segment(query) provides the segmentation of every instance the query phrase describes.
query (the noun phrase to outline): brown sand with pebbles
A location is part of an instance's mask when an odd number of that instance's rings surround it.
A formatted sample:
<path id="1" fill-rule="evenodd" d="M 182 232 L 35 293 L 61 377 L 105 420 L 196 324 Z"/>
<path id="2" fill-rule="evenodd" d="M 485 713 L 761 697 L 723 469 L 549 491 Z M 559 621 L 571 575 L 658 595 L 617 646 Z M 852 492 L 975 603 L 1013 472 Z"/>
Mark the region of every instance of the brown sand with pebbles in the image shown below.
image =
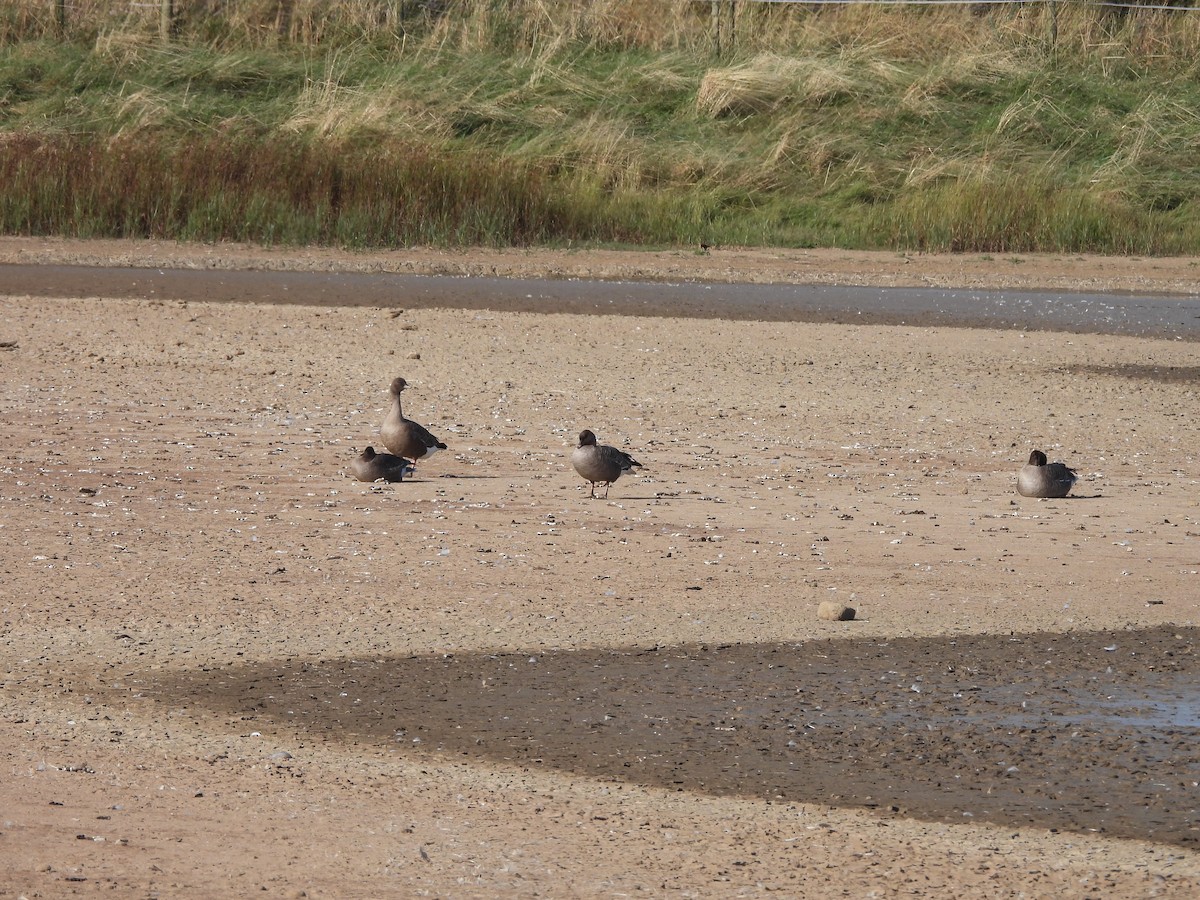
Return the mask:
<path id="1" fill-rule="evenodd" d="M 1200 457 L 1196 343 L 1115 336 L 955 328 L 552 314 L 474 309 L 232 303 L 162 296 L 113 299 L 32 296 L 0 290 L 3 398 L 0 756 L 0 896 L 685 896 L 1194 897 L 1200 890 L 1196 689 L 1200 679 Z M 619 252 L 417 251 L 371 254 L 0 239 L 0 263 L 382 271 L 1195 292 L 1196 260 L 998 259 L 807 251 Z M 401 484 L 361 484 L 348 475 L 353 457 L 379 437 L 392 377 L 406 377 L 405 411 L 449 445 Z M 644 463 L 595 501 L 569 459 L 583 427 Z M 1080 474 L 1067 500 L 1028 500 L 1015 493 L 1015 473 L 1036 447 Z M 818 617 L 822 601 L 856 611 L 847 621 Z"/>

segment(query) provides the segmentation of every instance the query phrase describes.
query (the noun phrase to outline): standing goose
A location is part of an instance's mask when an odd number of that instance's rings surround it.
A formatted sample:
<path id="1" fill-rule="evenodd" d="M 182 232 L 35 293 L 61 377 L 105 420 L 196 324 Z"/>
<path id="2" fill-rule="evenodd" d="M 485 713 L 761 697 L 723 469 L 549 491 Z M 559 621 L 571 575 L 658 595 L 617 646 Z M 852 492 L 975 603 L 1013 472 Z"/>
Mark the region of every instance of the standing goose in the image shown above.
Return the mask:
<path id="1" fill-rule="evenodd" d="M 593 432 L 585 429 L 580 433 L 578 446 L 573 450 L 571 457 L 572 466 L 580 476 L 591 483 L 589 496 L 594 498 L 595 485 L 602 482 L 605 486 L 605 500 L 610 486 L 620 475 L 642 465 L 625 452 L 608 445 L 599 445 Z"/>
<path id="2" fill-rule="evenodd" d="M 409 458 L 414 462 L 431 455 L 439 450 L 446 449 L 446 444 L 441 442 L 423 426 L 404 417 L 401 410 L 400 394 L 406 387 L 405 378 L 397 377 L 392 382 L 389 389 L 393 399 L 389 410 L 381 427 L 381 439 L 387 450 L 398 456 Z"/>
<path id="3" fill-rule="evenodd" d="M 389 453 L 377 453 L 372 446 L 368 446 L 351 463 L 352 474 L 359 482 L 375 482 L 381 480 L 391 483 L 400 482 L 413 471 L 412 464 L 409 460 Z"/>
<path id="4" fill-rule="evenodd" d="M 1045 453 L 1040 450 L 1033 450 L 1030 455 L 1028 463 L 1018 471 L 1017 488 L 1019 494 L 1026 497 L 1043 498 L 1061 498 L 1066 496 L 1077 479 L 1077 472 L 1060 462 L 1048 463 Z"/>

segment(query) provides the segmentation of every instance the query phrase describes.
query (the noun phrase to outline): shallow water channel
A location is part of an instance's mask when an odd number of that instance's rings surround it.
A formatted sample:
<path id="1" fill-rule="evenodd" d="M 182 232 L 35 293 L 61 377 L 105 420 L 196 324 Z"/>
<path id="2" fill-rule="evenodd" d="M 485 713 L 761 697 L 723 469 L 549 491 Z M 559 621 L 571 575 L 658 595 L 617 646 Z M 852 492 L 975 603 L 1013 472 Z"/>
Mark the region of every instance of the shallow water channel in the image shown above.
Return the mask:
<path id="1" fill-rule="evenodd" d="M 192 300 L 196 301 L 282 303 L 333 306 L 482 309 L 509 311 L 851 323 L 860 324 L 975 327 L 1121 334 L 1189 340 L 1200 340 L 1200 294 L 1164 295 L 1054 291 L 994 291 L 899 287 L 882 288 L 848 285 L 748 284 L 435 276 L 383 273 L 244 271 L 0 264 L 0 291 L 14 295 Z"/>

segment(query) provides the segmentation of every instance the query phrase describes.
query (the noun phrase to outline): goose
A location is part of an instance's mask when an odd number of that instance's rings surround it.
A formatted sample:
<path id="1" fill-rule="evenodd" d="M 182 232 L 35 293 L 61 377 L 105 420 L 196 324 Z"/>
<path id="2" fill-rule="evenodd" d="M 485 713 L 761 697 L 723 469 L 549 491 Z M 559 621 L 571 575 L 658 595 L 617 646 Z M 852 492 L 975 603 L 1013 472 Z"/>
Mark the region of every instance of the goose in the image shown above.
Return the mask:
<path id="1" fill-rule="evenodd" d="M 578 445 L 573 451 L 571 457 L 572 466 L 580 476 L 591 483 L 590 497 L 595 498 L 594 490 L 597 483 L 603 483 L 605 487 L 604 499 L 607 498 L 609 488 L 622 474 L 642 465 L 626 453 L 612 446 L 598 444 L 594 432 L 586 429 L 580 433 Z"/>
<path id="2" fill-rule="evenodd" d="M 1017 481 L 1017 489 L 1020 496 L 1039 498 L 1061 498 L 1066 496 L 1077 479 L 1077 472 L 1060 462 L 1048 463 L 1045 453 L 1040 450 L 1033 450 L 1030 455 L 1028 463 L 1019 470 Z"/>
<path id="3" fill-rule="evenodd" d="M 403 481 L 405 477 L 413 472 L 412 463 L 407 459 L 388 453 L 377 453 L 372 446 L 368 446 L 351 462 L 351 470 L 354 477 L 360 482 L 375 482 L 381 480 L 391 483 Z"/>
<path id="4" fill-rule="evenodd" d="M 397 456 L 409 458 L 415 462 L 420 459 L 425 458 L 440 450 L 446 449 L 446 444 L 441 442 L 423 426 L 404 417 L 401 410 L 400 394 L 408 385 L 403 377 L 396 377 L 388 388 L 393 400 L 381 428 L 381 439 L 387 450 Z"/>

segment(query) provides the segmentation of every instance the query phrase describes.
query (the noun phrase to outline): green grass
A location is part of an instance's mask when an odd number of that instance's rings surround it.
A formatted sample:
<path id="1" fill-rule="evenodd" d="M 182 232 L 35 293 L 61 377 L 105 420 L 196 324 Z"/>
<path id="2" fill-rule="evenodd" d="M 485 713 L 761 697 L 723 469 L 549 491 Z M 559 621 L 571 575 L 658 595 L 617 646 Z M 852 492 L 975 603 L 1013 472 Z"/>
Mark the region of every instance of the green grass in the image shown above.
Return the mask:
<path id="1" fill-rule="evenodd" d="M 589 244 L 838 246 L 1010 253 L 1044 251 L 1162 254 L 1200 253 L 1200 12 L 1112 14 L 1060 3 L 1057 44 L 1049 46 L 1049 7 L 1039 5 L 972 15 L 968 7 L 806 9 L 741 3 L 736 51 L 714 60 L 705 3 L 606 0 L 583 4 L 554 0 L 428 4 L 399 0 L 295 0 L 288 20 L 272 0 L 246 0 L 220 19 L 199 0 L 184 3 L 176 41 L 161 42 L 155 16 L 114 0 L 76 0 L 65 40 L 55 33 L 51 4 L 13 4 L 0 9 L 0 229 L 13 234 L 101 235 L 351 246 Z"/>

